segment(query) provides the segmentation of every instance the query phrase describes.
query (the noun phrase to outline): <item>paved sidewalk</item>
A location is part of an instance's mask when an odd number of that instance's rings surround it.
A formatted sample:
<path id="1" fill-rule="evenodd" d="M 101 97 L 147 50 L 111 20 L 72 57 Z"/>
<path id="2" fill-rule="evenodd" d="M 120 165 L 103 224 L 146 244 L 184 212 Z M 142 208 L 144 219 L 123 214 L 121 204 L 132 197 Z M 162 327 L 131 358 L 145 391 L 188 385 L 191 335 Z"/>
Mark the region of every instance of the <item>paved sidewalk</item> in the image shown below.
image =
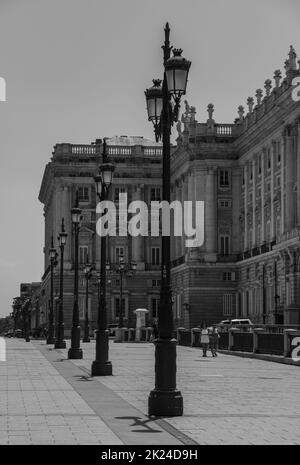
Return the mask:
<path id="1" fill-rule="evenodd" d="M 0 362 L 0 444 L 149 444 L 153 445 L 212 444 L 300 444 L 300 405 L 299 401 L 300 371 L 299 367 L 220 354 L 217 358 L 203 358 L 200 349 L 177 346 L 178 386 L 184 398 L 184 416 L 154 420 L 147 417 L 147 405 L 149 392 L 154 388 L 154 345 L 147 343 L 126 343 L 120 344 L 110 341 L 110 359 L 113 365 L 113 376 L 90 378 L 90 367 L 95 354 L 95 342 L 82 344 L 84 360 L 67 360 L 67 350 L 55 350 L 43 341 L 34 341 L 27 343 L 21 339 L 7 339 L 7 362 Z"/>

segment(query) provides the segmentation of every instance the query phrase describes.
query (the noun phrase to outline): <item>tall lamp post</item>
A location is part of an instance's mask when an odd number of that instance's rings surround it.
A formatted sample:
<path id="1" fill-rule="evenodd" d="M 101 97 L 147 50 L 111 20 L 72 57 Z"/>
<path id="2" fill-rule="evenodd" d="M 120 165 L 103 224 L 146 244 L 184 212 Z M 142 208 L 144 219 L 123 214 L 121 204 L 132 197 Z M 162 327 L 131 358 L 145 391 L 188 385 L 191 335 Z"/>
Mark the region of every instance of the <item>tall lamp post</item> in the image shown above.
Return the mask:
<path id="1" fill-rule="evenodd" d="M 100 246 L 101 248 L 100 279 L 100 294 L 98 303 L 97 330 L 95 331 L 96 339 L 96 354 L 95 359 L 92 364 L 91 371 L 91 376 L 101 376 L 112 375 L 112 363 L 108 360 L 109 344 L 109 332 L 107 328 L 106 297 L 106 237 L 103 230 L 101 232 Z M 114 165 L 108 162 L 106 151 L 106 141 L 104 138 L 103 145 L 103 163 L 99 167 L 99 174 L 95 176 L 96 191 L 100 202 L 107 200 L 108 191 L 113 179 Z"/>
<path id="2" fill-rule="evenodd" d="M 88 313 L 89 301 L 89 282 L 92 276 L 93 267 L 92 266 L 89 262 L 88 255 L 87 257 L 87 261 L 85 265 L 84 271 L 86 282 L 86 290 L 85 311 L 85 318 L 84 335 L 83 342 L 90 342 L 89 331 L 89 317 Z"/>
<path id="3" fill-rule="evenodd" d="M 176 390 L 176 340 L 172 338 L 173 321 L 170 279 L 170 236 L 162 236 L 161 288 L 160 293 L 160 304 L 158 312 L 158 338 L 155 342 L 155 387 L 150 393 L 148 403 L 148 414 L 156 416 L 181 416 L 183 412 L 183 399 L 180 391 Z M 162 86 L 160 80 L 153 80 L 153 86 L 145 91 L 147 106 L 148 120 L 153 122 L 156 140 L 162 139 L 163 145 L 163 193 L 162 200 L 170 203 L 170 142 L 171 126 L 177 121 L 181 98 L 186 92 L 188 74 L 191 62 L 181 56 L 182 49 L 173 49 L 174 56 L 170 58 L 171 47 L 169 40 L 170 29 L 168 22 L 165 27 L 165 41 L 163 47 L 164 74 Z M 173 97 L 174 104 L 170 103 Z"/>
<path id="4" fill-rule="evenodd" d="M 74 235 L 74 246 L 75 250 L 74 269 L 74 293 L 73 316 L 71 334 L 71 346 L 68 352 L 68 359 L 81 359 L 83 355 L 82 349 L 80 347 L 80 335 L 81 329 L 79 323 L 79 316 L 78 293 L 78 281 L 79 275 L 78 262 L 79 240 L 79 232 L 81 219 L 81 215 L 82 211 L 79 207 L 79 203 L 78 190 L 76 192 L 76 198 L 75 207 L 71 209 L 72 220 Z"/>
<path id="5" fill-rule="evenodd" d="M 117 272 L 120 274 L 120 301 L 119 318 L 118 327 L 116 330 L 116 337 L 114 342 L 122 342 L 122 329 L 124 325 L 123 316 L 123 279 L 125 274 L 132 275 L 136 270 L 136 263 L 132 261 L 129 265 L 125 263 L 123 258 L 120 258 L 119 263 L 115 270 Z M 107 263 L 107 267 L 109 270 L 110 266 L 109 263 Z"/>
<path id="6" fill-rule="evenodd" d="M 46 343 L 49 344 L 54 344 L 55 342 L 54 331 L 54 305 L 53 284 L 54 279 L 53 274 L 53 270 L 57 263 L 56 261 L 57 257 L 57 253 L 55 247 L 54 249 L 53 236 L 52 234 L 51 239 L 51 247 L 49 251 L 50 265 L 50 305 L 49 318 L 48 335 Z"/>
<path id="7" fill-rule="evenodd" d="M 57 332 L 55 344 L 55 348 L 58 349 L 66 348 L 66 342 L 64 339 L 64 324 L 63 301 L 63 283 L 64 261 L 64 248 L 66 244 L 67 233 L 65 232 L 64 223 L 64 218 L 62 218 L 61 232 L 60 232 L 58 237 L 60 252 L 60 284 L 59 301 L 58 299 L 59 304 L 58 317 L 57 328 Z"/>

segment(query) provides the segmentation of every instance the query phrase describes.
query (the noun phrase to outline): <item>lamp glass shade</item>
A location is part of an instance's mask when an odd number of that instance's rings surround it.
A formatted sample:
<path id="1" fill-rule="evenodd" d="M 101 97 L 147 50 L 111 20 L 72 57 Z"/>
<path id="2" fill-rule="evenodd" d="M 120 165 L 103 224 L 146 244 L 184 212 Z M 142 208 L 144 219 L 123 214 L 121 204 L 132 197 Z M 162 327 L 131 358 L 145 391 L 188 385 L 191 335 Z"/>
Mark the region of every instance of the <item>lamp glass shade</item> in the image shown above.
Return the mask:
<path id="1" fill-rule="evenodd" d="M 105 163 L 101 165 L 100 166 L 100 170 L 103 186 L 104 184 L 107 189 L 111 185 L 113 177 L 113 173 L 115 168 L 113 164 L 109 163 Z"/>
<path id="2" fill-rule="evenodd" d="M 98 196 L 100 196 L 102 191 L 102 176 L 99 174 L 95 176 L 94 179 L 96 187 L 96 192 Z"/>
<path id="3" fill-rule="evenodd" d="M 55 259 L 56 257 L 56 249 L 54 248 L 50 248 L 49 253 L 50 260 L 51 259 Z"/>
<path id="4" fill-rule="evenodd" d="M 107 261 L 106 264 L 106 270 L 109 271 L 110 269 L 110 262 Z"/>
<path id="5" fill-rule="evenodd" d="M 62 246 L 66 245 L 66 243 L 67 233 L 63 232 L 60 232 L 59 235 L 59 242 L 60 246 L 64 245 Z"/>
<path id="6" fill-rule="evenodd" d="M 132 262 L 131 265 L 132 270 L 135 271 L 137 267 L 137 266 L 136 262 Z"/>
<path id="7" fill-rule="evenodd" d="M 79 208 L 76 207 L 71 209 L 72 221 L 73 224 L 79 224 L 81 220 L 81 216 L 82 210 Z"/>
<path id="8" fill-rule="evenodd" d="M 191 62 L 187 60 L 181 56 L 182 50 L 180 49 L 173 49 L 174 56 L 168 59 L 165 65 L 165 69 L 168 89 L 169 93 L 175 97 L 179 97 L 186 93 L 186 88 L 189 70 Z"/>
<path id="9" fill-rule="evenodd" d="M 153 122 L 154 124 L 158 124 L 160 119 L 163 105 L 162 93 L 161 80 L 155 79 L 153 81 L 154 85 L 150 88 L 145 91 L 146 101 L 147 106 L 148 120 Z"/>

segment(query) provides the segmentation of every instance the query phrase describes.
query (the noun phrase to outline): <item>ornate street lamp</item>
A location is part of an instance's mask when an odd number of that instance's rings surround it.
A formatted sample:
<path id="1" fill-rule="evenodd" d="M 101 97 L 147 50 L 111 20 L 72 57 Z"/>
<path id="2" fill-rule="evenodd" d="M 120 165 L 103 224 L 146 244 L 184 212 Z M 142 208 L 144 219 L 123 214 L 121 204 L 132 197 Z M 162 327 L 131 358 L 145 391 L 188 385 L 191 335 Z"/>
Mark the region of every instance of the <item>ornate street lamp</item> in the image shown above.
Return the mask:
<path id="1" fill-rule="evenodd" d="M 170 281 L 170 236 L 162 236 L 161 288 L 160 293 L 160 303 L 158 311 L 158 338 L 155 342 L 155 387 L 150 393 L 148 403 L 148 414 L 156 416 L 181 416 L 183 412 L 183 399 L 181 393 L 176 387 L 176 340 L 172 338 L 173 328 L 172 299 Z M 163 46 L 164 56 L 164 76 L 162 86 L 158 80 L 154 81 L 154 86 L 145 92 L 148 112 L 148 119 L 153 122 L 156 140 L 162 139 L 163 145 L 163 185 L 162 200 L 170 203 L 170 139 L 171 127 L 178 117 L 181 96 L 185 94 L 188 74 L 191 62 L 181 56 L 182 50 L 178 49 L 173 50 L 174 57 L 170 58 L 171 49 L 169 39 L 170 30 L 168 22 L 165 28 L 165 41 Z M 171 101 L 173 97 L 174 102 L 173 107 Z"/>
<path id="2" fill-rule="evenodd" d="M 68 352 L 68 359 L 81 359 L 83 354 L 80 345 L 80 333 L 81 329 L 79 323 L 79 316 L 78 293 L 78 279 L 79 275 L 78 271 L 78 262 L 79 240 L 79 232 L 81 219 L 81 215 L 82 211 L 79 207 L 79 202 L 78 189 L 76 192 L 76 198 L 75 207 L 71 209 L 72 221 L 74 234 L 75 244 L 74 274 L 74 296 L 73 313 L 73 317 L 71 333 L 71 346 Z"/>
<path id="3" fill-rule="evenodd" d="M 96 339 L 96 354 L 95 359 L 92 364 L 91 371 L 91 376 L 101 376 L 112 375 L 112 363 L 108 360 L 109 344 L 109 332 L 107 328 L 106 297 L 106 236 L 101 235 L 100 245 L 101 249 L 100 280 L 100 294 L 98 303 L 97 330 L 95 331 Z M 100 202 L 106 200 L 107 198 L 108 191 L 112 182 L 114 169 L 114 165 L 107 162 L 106 147 L 106 141 L 104 138 L 103 145 L 103 163 L 99 168 L 99 174 L 95 176 L 96 191 Z"/>
<path id="4" fill-rule="evenodd" d="M 89 331 L 89 318 L 88 314 L 89 294 L 89 280 L 91 279 L 92 275 L 93 268 L 91 264 L 89 262 L 88 255 L 87 257 L 87 261 L 84 268 L 84 272 L 86 280 L 86 290 L 85 311 L 85 318 L 84 335 L 83 342 L 90 342 Z"/>
<path id="5" fill-rule="evenodd" d="M 66 348 L 66 342 L 64 339 L 64 324 L 63 301 L 63 283 L 64 261 L 64 248 L 66 244 L 67 233 L 65 232 L 64 223 L 64 218 L 62 218 L 61 232 L 60 232 L 58 237 L 60 252 L 60 283 L 59 304 L 58 317 L 57 328 L 57 332 L 55 344 L 55 349 L 61 349 Z"/>
<path id="6" fill-rule="evenodd" d="M 55 344 L 54 329 L 54 308 L 53 287 L 53 272 L 54 268 L 57 264 L 57 253 L 55 247 L 54 249 L 53 236 L 52 234 L 51 239 L 51 247 L 49 251 L 50 265 L 50 303 L 49 320 L 48 331 L 47 344 Z"/>
<path id="7" fill-rule="evenodd" d="M 115 268 L 114 271 L 120 274 L 120 299 L 119 318 L 118 327 L 116 330 L 116 337 L 114 342 L 122 342 L 123 338 L 122 337 L 122 329 L 124 325 L 123 316 L 125 316 L 123 310 L 123 277 L 126 275 L 131 276 L 135 273 L 136 269 L 136 263 L 132 262 L 128 264 L 125 263 L 123 258 L 120 258 L 119 263 Z M 107 264 L 107 269 L 110 269 L 110 265 L 108 261 Z M 125 307 L 124 310 L 125 312 Z"/>

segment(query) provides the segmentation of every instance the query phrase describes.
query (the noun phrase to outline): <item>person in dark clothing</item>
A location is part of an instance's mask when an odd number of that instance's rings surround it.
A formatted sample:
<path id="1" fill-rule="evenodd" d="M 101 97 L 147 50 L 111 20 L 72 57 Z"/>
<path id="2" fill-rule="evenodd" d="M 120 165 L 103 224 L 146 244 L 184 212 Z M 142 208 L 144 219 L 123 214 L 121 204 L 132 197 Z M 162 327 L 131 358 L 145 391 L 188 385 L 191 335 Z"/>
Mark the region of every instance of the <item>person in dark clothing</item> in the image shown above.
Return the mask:
<path id="1" fill-rule="evenodd" d="M 213 357 L 216 357 L 217 355 L 218 346 L 219 338 L 220 337 L 218 332 L 217 328 L 213 328 L 209 335 L 209 339 L 210 349 Z"/>

